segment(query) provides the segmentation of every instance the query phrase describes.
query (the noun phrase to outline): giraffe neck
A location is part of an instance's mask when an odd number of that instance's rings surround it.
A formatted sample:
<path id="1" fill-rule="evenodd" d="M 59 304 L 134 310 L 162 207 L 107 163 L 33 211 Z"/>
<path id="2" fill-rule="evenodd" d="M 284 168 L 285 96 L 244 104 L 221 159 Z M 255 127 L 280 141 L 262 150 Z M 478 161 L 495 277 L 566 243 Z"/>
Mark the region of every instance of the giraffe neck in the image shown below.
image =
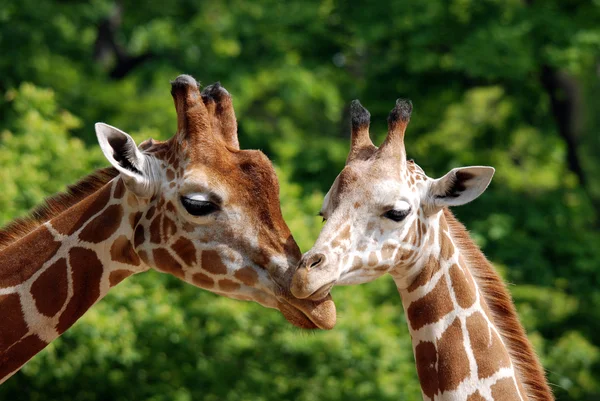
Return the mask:
<path id="1" fill-rule="evenodd" d="M 7 379 L 32 357 L 76 322 L 93 304 L 104 296 L 110 288 L 131 274 L 148 269 L 140 260 L 131 244 L 135 226 L 141 216 L 137 199 L 132 195 L 128 194 L 120 178 L 116 178 L 97 191 L 16 241 L 0 250 L 0 319 L 3 323 L 0 327 L 0 384 Z"/>
<path id="2" fill-rule="evenodd" d="M 396 279 L 409 326 L 418 373 L 424 399 L 463 400 L 529 400 L 503 338 L 494 322 L 494 317 L 478 284 L 474 279 L 466 259 L 451 233 L 444 214 L 440 212 L 434 219 L 438 219 L 439 224 L 429 224 L 428 237 L 423 238 L 423 243 L 431 244 L 429 253 L 421 254 L 413 266 L 419 272 L 408 288 L 404 280 Z"/>

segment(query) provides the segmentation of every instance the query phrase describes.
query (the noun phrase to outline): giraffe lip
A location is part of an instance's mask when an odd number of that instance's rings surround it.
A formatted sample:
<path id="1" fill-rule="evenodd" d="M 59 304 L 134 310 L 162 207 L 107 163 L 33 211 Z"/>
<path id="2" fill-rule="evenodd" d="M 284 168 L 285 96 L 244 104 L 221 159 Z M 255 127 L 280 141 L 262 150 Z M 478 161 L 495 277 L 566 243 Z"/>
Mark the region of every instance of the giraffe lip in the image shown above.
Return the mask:
<path id="1" fill-rule="evenodd" d="M 336 308 L 331 296 L 327 296 L 321 300 L 315 301 L 306 299 L 288 298 L 283 298 L 278 301 L 279 309 L 289 322 L 300 328 L 315 329 L 323 329 L 328 330 L 334 328 L 336 321 Z"/>
<path id="2" fill-rule="evenodd" d="M 278 307 L 281 312 L 287 320 L 295 326 L 300 328 L 307 329 L 317 329 L 320 327 L 314 323 L 308 316 L 298 309 L 292 305 L 285 301 L 278 301 Z"/>
<path id="3" fill-rule="evenodd" d="M 313 301 L 319 301 L 324 299 L 329 295 L 332 288 L 336 281 L 332 281 L 320 287 L 304 298 L 305 299 Z"/>

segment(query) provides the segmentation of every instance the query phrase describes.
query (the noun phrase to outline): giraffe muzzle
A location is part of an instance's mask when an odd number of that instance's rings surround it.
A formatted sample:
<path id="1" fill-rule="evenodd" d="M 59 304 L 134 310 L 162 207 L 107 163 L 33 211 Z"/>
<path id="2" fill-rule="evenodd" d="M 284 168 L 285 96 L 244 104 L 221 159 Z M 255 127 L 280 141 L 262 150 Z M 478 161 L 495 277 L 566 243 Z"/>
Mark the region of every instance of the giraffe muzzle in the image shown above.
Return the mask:
<path id="1" fill-rule="evenodd" d="M 314 301 L 321 300 L 328 296 L 332 287 L 338 279 L 335 268 L 336 264 L 331 261 L 326 254 L 320 252 L 306 253 L 301 260 L 295 273 L 292 279 L 291 291 L 294 296 L 300 299 L 306 299 Z"/>

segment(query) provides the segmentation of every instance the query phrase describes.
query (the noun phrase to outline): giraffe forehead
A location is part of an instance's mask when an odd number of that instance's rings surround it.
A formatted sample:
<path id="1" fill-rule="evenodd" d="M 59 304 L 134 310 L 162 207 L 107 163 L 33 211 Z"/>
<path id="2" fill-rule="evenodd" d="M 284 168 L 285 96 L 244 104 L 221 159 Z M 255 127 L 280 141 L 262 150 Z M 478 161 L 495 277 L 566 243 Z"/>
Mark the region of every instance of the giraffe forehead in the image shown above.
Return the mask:
<path id="1" fill-rule="evenodd" d="M 390 179 L 386 179 L 374 182 L 372 191 L 375 197 L 377 198 L 379 203 L 392 205 L 401 201 L 409 203 L 411 198 L 415 193 L 412 189 L 406 182 Z"/>
<path id="2" fill-rule="evenodd" d="M 218 179 L 215 175 L 210 174 L 206 169 L 197 166 L 185 171 L 181 185 L 178 193 L 183 196 L 203 195 L 210 198 L 209 194 L 214 194 L 224 202 L 228 201 L 230 197 L 230 189 L 224 184 L 226 181 Z"/>

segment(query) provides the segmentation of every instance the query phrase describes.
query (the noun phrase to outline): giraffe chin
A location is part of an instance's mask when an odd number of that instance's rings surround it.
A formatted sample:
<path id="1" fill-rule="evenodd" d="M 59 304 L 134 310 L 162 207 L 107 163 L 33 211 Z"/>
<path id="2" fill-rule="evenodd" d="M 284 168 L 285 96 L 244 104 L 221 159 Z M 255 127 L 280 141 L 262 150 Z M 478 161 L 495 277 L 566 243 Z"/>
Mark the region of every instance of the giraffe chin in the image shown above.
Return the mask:
<path id="1" fill-rule="evenodd" d="M 330 295 L 324 299 L 316 302 L 315 301 L 294 299 L 284 299 L 278 300 L 278 308 L 289 322 L 297 327 L 305 329 L 319 329 L 330 330 L 336 325 L 336 307 Z"/>

